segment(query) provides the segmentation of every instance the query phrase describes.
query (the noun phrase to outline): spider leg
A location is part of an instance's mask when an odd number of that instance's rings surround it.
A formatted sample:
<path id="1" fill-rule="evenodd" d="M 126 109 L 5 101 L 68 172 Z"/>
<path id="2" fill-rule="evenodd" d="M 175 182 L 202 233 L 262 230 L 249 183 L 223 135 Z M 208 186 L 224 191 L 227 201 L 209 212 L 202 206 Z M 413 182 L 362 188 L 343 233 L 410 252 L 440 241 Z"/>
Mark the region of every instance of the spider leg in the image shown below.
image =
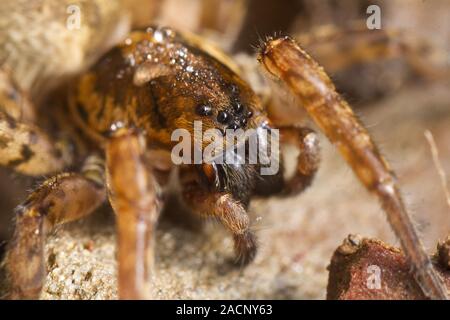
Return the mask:
<path id="1" fill-rule="evenodd" d="M 19 86 L 12 78 L 9 70 L 4 67 L 0 67 L 0 111 L 4 112 L 14 119 L 29 123 L 35 121 L 36 117 L 34 107 L 29 100 L 27 96 Z"/>
<path id="2" fill-rule="evenodd" d="M 30 195 L 26 201 L 16 209 L 16 221 L 14 234 L 7 251 L 6 262 L 7 274 L 11 284 L 11 291 L 10 298 L 16 299 L 27 298 L 37 298 L 41 290 L 45 277 L 46 269 L 45 265 L 44 250 L 45 235 L 57 225 L 76 220 L 88 215 L 96 209 L 105 199 L 105 192 L 103 180 L 103 164 L 95 157 L 88 157 L 80 173 L 65 173 L 59 174 L 47 180 L 34 191 Z"/>
<path id="3" fill-rule="evenodd" d="M 216 38 L 220 37 L 220 43 L 223 48 L 231 49 L 238 36 L 243 24 L 248 5 L 246 1 L 240 0 L 225 1 L 215 0 L 202 0 L 200 6 L 199 18 L 197 32 L 208 35 L 212 30 L 217 33 Z"/>
<path id="4" fill-rule="evenodd" d="M 439 79 L 443 77 L 448 77 L 450 71 L 447 65 L 447 53 L 443 50 L 433 47 L 423 40 L 414 37 L 399 30 L 379 29 L 372 30 L 368 29 L 365 22 L 358 21 L 345 28 L 337 28 L 332 25 L 325 25 L 317 27 L 305 34 L 299 34 L 296 38 L 302 45 L 309 52 L 324 66 L 328 73 L 334 74 L 355 64 L 365 64 L 376 61 L 403 57 L 412 69 L 422 76 L 429 79 Z"/>
<path id="5" fill-rule="evenodd" d="M 71 160 L 68 146 L 63 142 L 55 142 L 39 128 L 32 124 L 35 120 L 34 108 L 23 91 L 13 82 L 6 71 L 0 68 L 0 165 L 12 168 L 14 170 L 21 173 L 34 176 L 56 172 L 60 172 Z"/>
<path id="6" fill-rule="evenodd" d="M 302 128 L 292 127 L 281 127 L 280 129 L 282 140 L 297 145 L 300 151 L 294 175 L 289 180 L 284 182 L 282 193 L 287 195 L 292 194 L 298 194 L 310 186 L 319 167 L 320 159 L 320 150 L 318 137 L 315 132 L 311 129 L 303 127 Z"/>
<path id="7" fill-rule="evenodd" d="M 255 235 L 250 229 L 250 219 L 245 208 L 239 201 L 235 200 L 231 194 L 224 192 L 212 192 L 204 189 L 196 180 L 195 176 L 185 177 L 193 172 L 183 172 L 188 174 L 185 174 L 181 178 L 183 190 L 182 195 L 184 201 L 193 212 L 204 217 L 215 217 L 222 223 L 225 228 L 231 232 L 233 236 L 235 252 L 238 264 L 245 265 L 251 262 L 255 257 L 257 250 L 257 241 Z M 182 171 L 179 175 L 183 175 Z"/>
<path id="8" fill-rule="evenodd" d="M 0 165 L 12 168 L 14 170 L 21 173 L 34 176 L 60 171 L 70 163 L 70 157 L 67 144 L 60 142 L 55 142 L 41 130 L 35 126 L 30 124 L 26 124 L 16 120 L 5 113 L 0 111 Z"/>
<path id="9" fill-rule="evenodd" d="M 393 173 L 384 159 L 381 155 L 364 126 L 358 121 L 350 107 L 337 93 L 333 84 L 322 68 L 303 51 L 294 40 L 288 37 L 267 40 L 260 53 L 259 60 L 268 72 L 285 83 L 317 125 L 338 148 L 355 173 L 368 190 L 377 195 L 386 214 L 390 224 L 399 239 L 404 250 L 413 267 L 413 273 L 425 294 L 434 299 L 443 299 L 448 298 L 447 290 L 432 265 L 422 245 L 411 219 L 406 210 Z"/>
<path id="10" fill-rule="evenodd" d="M 154 234 L 160 209 L 160 204 L 157 185 L 152 172 L 146 169 L 144 158 L 144 149 L 137 133 L 123 129 L 116 132 L 110 139 L 106 147 L 109 197 L 117 217 L 118 249 L 118 275 L 119 295 L 120 299 L 142 299 L 150 297 L 150 280 L 154 254 Z"/>

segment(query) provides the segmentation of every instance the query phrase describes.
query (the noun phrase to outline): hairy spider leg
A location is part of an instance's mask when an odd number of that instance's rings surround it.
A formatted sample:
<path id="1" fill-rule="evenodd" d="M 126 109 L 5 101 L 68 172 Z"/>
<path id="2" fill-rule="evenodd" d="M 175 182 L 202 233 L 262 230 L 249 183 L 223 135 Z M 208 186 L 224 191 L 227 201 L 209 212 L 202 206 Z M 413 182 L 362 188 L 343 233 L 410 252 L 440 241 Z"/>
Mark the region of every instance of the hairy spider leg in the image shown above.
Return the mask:
<path id="1" fill-rule="evenodd" d="M 9 298 L 16 299 L 34 299 L 38 297 L 42 288 L 46 274 L 46 270 L 44 254 L 45 235 L 56 226 L 85 217 L 91 213 L 105 200 L 106 196 L 104 185 L 104 168 L 103 163 L 96 155 L 87 158 L 80 173 L 61 173 L 47 180 L 31 193 L 25 202 L 18 206 L 16 210 L 16 216 L 15 231 L 12 239 L 7 248 L 6 263 L 7 275 L 10 282 L 11 289 Z"/>
<path id="2" fill-rule="evenodd" d="M 107 171 L 108 188 L 110 201 L 117 217 L 118 251 L 118 282 L 120 299 L 147 299 L 151 297 L 151 272 L 153 268 L 154 250 L 154 235 L 160 211 L 160 203 L 158 187 L 152 171 L 146 167 L 144 159 L 144 147 L 138 134 L 127 129 L 123 129 L 116 132 L 109 140 L 106 147 Z"/>
<path id="3" fill-rule="evenodd" d="M 448 299 L 448 293 L 442 281 L 430 262 L 411 219 L 407 212 L 400 194 L 394 174 L 374 143 L 366 129 L 355 116 L 351 108 L 337 93 L 333 84 L 323 69 L 292 39 L 288 37 L 282 37 L 268 40 L 261 49 L 258 59 L 264 67 L 270 74 L 284 82 L 298 99 L 302 106 L 331 142 L 335 144 L 345 159 L 350 165 L 357 176 L 367 189 L 377 195 L 385 212 L 390 225 L 399 239 L 407 257 L 412 264 L 414 276 L 424 292 L 429 297 L 435 299 Z"/>

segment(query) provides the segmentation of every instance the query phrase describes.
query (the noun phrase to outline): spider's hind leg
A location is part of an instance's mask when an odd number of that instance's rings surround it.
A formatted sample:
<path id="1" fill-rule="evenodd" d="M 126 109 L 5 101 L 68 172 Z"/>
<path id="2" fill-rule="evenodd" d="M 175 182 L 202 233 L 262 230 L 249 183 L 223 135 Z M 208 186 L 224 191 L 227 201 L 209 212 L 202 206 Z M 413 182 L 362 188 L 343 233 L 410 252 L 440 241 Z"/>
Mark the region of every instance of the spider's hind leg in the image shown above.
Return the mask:
<path id="1" fill-rule="evenodd" d="M 54 141 L 39 128 L 31 124 L 26 124 L 16 120 L 0 110 L 0 165 L 10 168 L 17 172 L 32 176 L 35 176 L 57 172 L 63 170 L 71 161 L 71 153 L 67 143 Z"/>
<path id="2" fill-rule="evenodd" d="M 103 165 L 97 157 L 88 157 L 80 174 L 74 173 L 65 173 L 59 174 L 47 180 L 34 191 L 30 195 L 26 201 L 16 209 L 16 223 L 14 235 L 7 249 L 6 262 L 7 276 L 9 280 L 11 289 L 8 297 L 14 299 L 37 298 L 41 290 L 45 277 L 46 271 L 44 253 L 44 245 L 46 233 L 56 226 L 61 224 L 79 219 L 91 213 L 104 201 L 105 193 L 103 179 Z"/>
<path id="3" fill-rule="evenodd" d="M 328 139 L 336 145 L 357 176 L 367 189 L 377 195 L 386 214 L 390 224 L 400 241 L 407 257 L 411 262 L 415 277 L 426 295 L 435 299 L 443 299 L 448 298 L 448 293 L 441 279 L 434 269 L 422 245 L 411 219 L 406 210 L 393 173 L 375 145 L 366 129 L 355 116 L 349 105 L 338 95 L 332 82 L 322 68 L 289 37 L 270 39 L 261 49 L 259 60 L 270 74 L 283 81 Z"/>
<path id="4" fill-rule="evenodd" d="M 68 144 L 62 141 L 56 141 L 35 125 L 36 119 L 34 106 L 29 100 L 26 94 L 12 81 L 7 72 L 0 68 L 0 165 L 10 168 L 17 172 L 28 175 L 35 176 L 52 173 L 59 172 L 72 161 L 72 156 Z"/>

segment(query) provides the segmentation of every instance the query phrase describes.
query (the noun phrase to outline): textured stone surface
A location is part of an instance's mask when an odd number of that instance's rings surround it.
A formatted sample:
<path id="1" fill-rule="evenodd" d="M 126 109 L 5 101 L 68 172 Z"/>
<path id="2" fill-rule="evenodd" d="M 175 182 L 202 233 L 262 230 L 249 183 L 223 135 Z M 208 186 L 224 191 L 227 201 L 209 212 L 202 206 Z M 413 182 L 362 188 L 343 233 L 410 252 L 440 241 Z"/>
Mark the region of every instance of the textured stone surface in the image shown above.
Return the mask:
<path id="1" fill-rule="evenodd" d="M 329 268 L 329 280 L 327 290 L 327 299 L 351 300 L 360 299 L 394 299 L 398 300 L 425 299 L 424 295 L 414 280 L 413 276 L 409 272 L 409 268 L 404 255 L 399 249 L 390 246 L 378 240 L 372 239 L 363 239 L 353 236 L 349 236 L 335 252 L 332 258 Z M 445 280 L 446 284 L 450 291 L 450 271 L 446 269 L 443 265 L 435 261 L 435 265 L 440 274 Z"/>

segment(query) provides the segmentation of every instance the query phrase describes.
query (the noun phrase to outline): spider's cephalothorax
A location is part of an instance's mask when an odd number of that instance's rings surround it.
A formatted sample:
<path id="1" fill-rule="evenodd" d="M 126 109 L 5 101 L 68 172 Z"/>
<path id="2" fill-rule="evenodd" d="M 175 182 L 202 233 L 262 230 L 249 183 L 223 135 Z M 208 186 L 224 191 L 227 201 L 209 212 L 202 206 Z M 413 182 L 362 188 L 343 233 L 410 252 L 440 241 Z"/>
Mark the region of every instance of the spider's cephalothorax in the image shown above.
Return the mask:
<path id="1" fill-rule="evenodd" d="M 132 32 L 124 42 L 109 52 L 87 73 L 82 76 L 76 88 L 76 102 L 73 109 L 81 122 L 93 135 L 102 136 L 108 135 L 122 127 L 134 127 L 144 131 L 148 141 L 159 147 L 169 148 L 174 145 L 170 140 L 171 133 L 176 129 L 183 128 L 193 132 L 193 121 L 198 120 L 202 121 L 204 130 L 211 128 L 225 129 L 254 128 L 262 123 L 261 117 L 265 117 L 264 112 L 256 96 L 248 85 L 228 66 L 197 46 L 194 38 L 184 37 L 170 29 L 147 28 L 147 30 Z"/>
<path id="2" fill-rule="evenodd" d="M 213 49 L 205 51 L 204 44 L 191 35 L 182 35 L 168 28 L 150 27 L 144 30 L 132 32 L 124 42 L 109 52 L 87 73 L 80 77 L 71 100 L 71 109 L 78 123 L 91 137 L 100 141 L 106 140 L 124 127 L 137 129 L 146 139 L 148 150 L 161 149 L 169 152 L 177 142 L 171 140 L 172 132 L 177 129 L 187 129 L 193 139 L 201 139 L 194 134 L 194 121 L 201 121 L 203 132 L 214 127 L 224 135 L 227 130 L 269 128 L 269 120 L 258 98 L 249 86 L 238 74 L 238 70 L 228 58 Z M 240 165 L 226 164 L 214 164 L 199 166 L 198 170 L 207 187 L 222 191 L 229 191 L 243 203 L 247 204 L 256 183 L 263 179 L 257 178 L 257 167 L 246 162 Z M 200 144 L 206 145 L 206 141 L 201 140 Z"/>
<path id="3" fill-rule="evenodd" d="M 150 273 L 152 268 L 154 230 L 162 205 L 167 177 L 175 166 L 170 156 L 174 143 L 171 138 L 173 130 L 183 129 L 189 132 L 194 142 L 198 141 L 202 149 L 206 146 L 195 133 L 194 122 L 201 121 L 203 130 L 216 129 L 223 134 L 228 129 L 280 129 L 281 143 L 295 144 L 300 151 L 294 173 L 291 178 L 285 180 L 282 169 L 269 176 L 260 174 L 260 164 L 237 165 L 216 163 L 186 164 L 178 165 L 181 199 L 196 213 L 217 218 L 233 235 L 235 250 L 240 262 L 248 264 L 256 255 L 256 240 L 246 210 L 252 195 L 288 194 L 301 192 L 310 185 L 319 165 L 318 138 L 313 130 L 300 126 L 298 114 L 289 114 L 282 124 L 261 102 L 249 86 L 239 75 L 239 71 L 225 55 L 194 36 L 181 35 L 168 28 L 150 28 L 132 32 L 126 40 L 106 53 L 89 71 L 80 76 L 71 87 L 69 101 L 71 118 L 96 147 L 85 149 L 96 151 L 87 156 L 79 172 L 59 174 L 43 183 L 17 210 L 16 229 L 7 254 L 6 263 L 11 286 L 11 297 L 34 297 L 40 292 L 45 276 L 44 242 L 46 230 L 56 225 L 81 218 L 91 213 L 108 197 L 117 216 L 119 298 L 144 298 L 149 296 Z M 268 38 L 261 47 L 258 59 L 271 76 L 285 85 L 322 131 L 337 147 L 365 187 L 379 198 L 389 220 L 414 268 L 415 276 L 427 295 L 434 298 L 446 298 L 446 292 L 421 245 L 414 227 L 406 211 L 393 174 L 365 128 L 354 115 L 349 105 L 339 96 L 325 71 L 289 37 Z M 65 156 L 64 146 L 55 142 L 39 128 L 20 116 L 26 103 L 17 104 L 12 94 L 0 98 L 8 108 L 0 108 L 0 159 L 2 165 L 8 165 L 21 173 L 40 175 L 62 170 L 72 164 Z M 273 150 L 275 146 L 263 138 L 257 141 Z M 283 105 L 277 105 L 278 112 L 285 110 Z M 270 101 L 272 110 L 276 101 Z"/>

